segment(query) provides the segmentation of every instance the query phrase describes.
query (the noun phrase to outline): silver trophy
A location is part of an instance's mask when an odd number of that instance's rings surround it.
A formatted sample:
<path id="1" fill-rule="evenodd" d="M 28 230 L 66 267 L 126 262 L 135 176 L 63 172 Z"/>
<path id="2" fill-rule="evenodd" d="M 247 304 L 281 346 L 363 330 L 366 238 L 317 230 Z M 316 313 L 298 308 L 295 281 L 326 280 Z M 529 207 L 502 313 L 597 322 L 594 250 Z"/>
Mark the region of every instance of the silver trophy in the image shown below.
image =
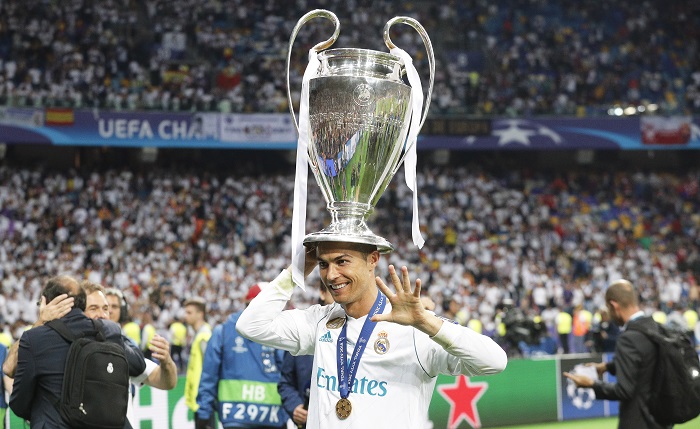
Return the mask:
<path id="1" fill-rule="evenodd" d="M 382 254 L 394 249 L 389 241 L 373 233 L 366 224 L 366 220 L 398 169 L 416 139 L 406 144 L 410 126 L 415 122 L 417 134 L 425 119 L 429 106 L 434 77 L 434 54 L 429 37 L 419 22 L 409 17 L 396 17 L 387 22 L 382 32 L 387 48 L 400 51 L 391 41 L 389 33 L 393 24 L 402 23 L 413 27 L 420 35 L 427 50 L 430 70 L 429 88 L 421 121 L 411 115 L 421 115 L 412 101 L 416 95 L 415 89 L 403 82 L 407 78 L 406 61 L 395 54 L 363 49 L 327 49 L 336 41 L 339 33 L 339 21 L 333 13 L 325 10 L 314 10 L 303 16 L 296 25 L 291 35 L 287 60 L 287 92 L 291 114 L 296 124 L 289 84 L 289 74 L 292 46 L 299 30 L 308 20 L 319 17 L 331 20 L 335 23 L 335 32 L 331 38 L 315 46 L 310 53 L 310 63 L 315 69 L 307 76 L 308 93 L 302 92 L 301 104 L 307 103 L 307 110 L 300 109 L 299 134 L 308 136 L 308 163 L 323 194 L 332 217 L 330 225 L 320 231 L 306 235 L 303 240 L 304 245 L 327 241 L 353 242 L 375 245 Z"/>

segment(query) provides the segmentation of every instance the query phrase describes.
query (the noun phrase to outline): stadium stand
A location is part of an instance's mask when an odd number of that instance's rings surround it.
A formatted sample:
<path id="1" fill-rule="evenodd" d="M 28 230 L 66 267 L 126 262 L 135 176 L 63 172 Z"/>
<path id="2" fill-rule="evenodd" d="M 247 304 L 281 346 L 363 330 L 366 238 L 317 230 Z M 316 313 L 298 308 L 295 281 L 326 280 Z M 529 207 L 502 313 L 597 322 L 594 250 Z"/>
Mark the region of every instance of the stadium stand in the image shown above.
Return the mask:
<path id="1" fill-rule="evenodd" d="M 593 171 L 535 172 L 525 168 L 500 171 L 474 165 L 442 167 L 428 164 L 419 173 L 421 220 L 426 246 L 419 252 L 407 238 L 411 220 L 410 197 L 399 173 L 369 221 L 372 228 L 382 232 L 397 248 L 382 264 L 410 265 L 438 304 L 446 290 L 461 297 L 465 319 L 480 318 L 485 330 L 496 336 L 498 307 L 512 301 L 533 317 L 549 304 L 566 311 L 580 304 L 593 312 L 605 306 L 601 294 L 609 280 L 625 276 L 643 288 L 646 310 L 669 312 L 687 306 L 697 309 L 700 302 L 700 213 L 698 189 L 699 171 Z M 0 322 L 14 335 L 36 317 L 36 300 L 44 277 L 51 273 L 69 272 L 125 291 L 137 322 L 141 311 L 152 311 L 157 329 L 164 332 L 186 297 L 201 296 L 211 303 L 210 320 L 215 323 L 239 308 L 249 285 L 274 275 L 289 263 L 292 183 L 291 173 L 260 172 L 256 175 L 217 172 L 105 170 L 85 173 L 4 167 L 0 168 L 0 274 L 4 305 L 0 306 Z M 319 230 L 329 219 L 319 190 L 311 186 L 307 231 Z M 312 292 L 298 296 L 299 305 L 315 300 Z M 532 294 L 544 288 L 544 304 Z"/>
<path id="2" fill-rule="evenodd" d="M 335 11 L 341 22 L 341 35 L 336 47 L 354 47 L 385 50 L 380 33 L 385 22 L 396 14 L 414 16 L 425 26 L 436 47 L 437 69 L 433 114 L 516 115 L 558 114 L 602 115 L 612 106 L 656 106 L 662 113 L 700 113 L 700 62 L 697 43 L 700 38 L 700 7 L 697 2 L 616 0 L 602 4 L 594 0 L 564 3 L 552 0 L 492 0 L 403 2 L 354 0 L 350 1 L 267 1 L 237 0 L 225 3 L 217 0 L 123 0 L 46 2 L 38 0 L 10 0 L 0 3 L 0 105 L 179 111 L 266 112 L 286 111 L 285 64 L 289 34 L 296 20 L 309 10 L 320 7 Z M 295 46 L 291 84 L 299 88 L 308 48 L 331 35 L 326 20 L 314 20 L 302 31 Z M 408 28 L 397 40 L 401 47 L 411 53 L 424 77 L 428 66 L 419 37 Z"/>

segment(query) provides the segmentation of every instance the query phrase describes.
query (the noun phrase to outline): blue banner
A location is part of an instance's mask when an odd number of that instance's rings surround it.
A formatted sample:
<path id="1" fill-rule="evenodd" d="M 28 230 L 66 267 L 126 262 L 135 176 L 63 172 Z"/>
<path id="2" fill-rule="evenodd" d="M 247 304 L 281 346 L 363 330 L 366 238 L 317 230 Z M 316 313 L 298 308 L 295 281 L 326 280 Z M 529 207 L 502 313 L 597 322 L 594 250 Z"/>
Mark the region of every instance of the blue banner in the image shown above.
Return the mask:
<path id="1" fill-rule="evenodd" d="M 1 141 L 10 144 L 51 144 L 56 145 L 191 148 L 296 149 L 297 140 L 296 128 L 289 114 L 253 114 L 126 112 L 64 109 L 0 108 L 0 129 Z M 700 118 L 689 117 L 633 116 L 628 117 L 580 118 L 493 118 L 486 135 L 439 135 L 432 129 L 433 134 L 420 134 L 417 149 L 490 150 L 537 150 L 620 149 L 625 150 L 700 149 Z"/>
<path id="2" fill-rule="evenodd" d="M 667 139 L 659 138 L 642 140 L 642 117 L 635 117 L 535 119 L 494 119 L 491 124 L 491 136 L 422 136 L 418 148 L 423 149 L 434 148 L 476 150 L 557 150 L 590 149 L 595 150 L 614 149 L 631 150 L 700 149 L 700 118 L 682 117 L 686 120 L 677 121 L 678 118 L 659 118 L 655 136 L 662 136 L 664 125 L 669 122 L 669 128 L 680 122 L 680 131 L 669 131 L 668 134 L 678 134 L 687 138 Z M 650 135 L 649 130 L 644 135 Z"/>

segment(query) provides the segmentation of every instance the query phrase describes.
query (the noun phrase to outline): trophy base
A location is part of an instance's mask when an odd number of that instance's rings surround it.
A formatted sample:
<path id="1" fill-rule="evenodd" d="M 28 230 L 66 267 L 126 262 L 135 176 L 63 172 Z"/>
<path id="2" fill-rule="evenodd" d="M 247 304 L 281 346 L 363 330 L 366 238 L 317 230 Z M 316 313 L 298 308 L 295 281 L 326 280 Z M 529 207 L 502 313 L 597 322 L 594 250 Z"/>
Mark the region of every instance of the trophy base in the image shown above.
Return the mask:
<path id="1" fill-rule="evenodd" d="M 322 230 L 314 233 L 308 234 L 303 241 L 304 245 L 322 242 L 344 242 L 366 244 L 376 246 L 378 251 L 382 254 L 393 252 L 394 248 L 390 242 L 382 237 L 375 235 L 366 225 L 363 221 L 352 221 L 346 218 L 345 220 L 333 223 Z"/>

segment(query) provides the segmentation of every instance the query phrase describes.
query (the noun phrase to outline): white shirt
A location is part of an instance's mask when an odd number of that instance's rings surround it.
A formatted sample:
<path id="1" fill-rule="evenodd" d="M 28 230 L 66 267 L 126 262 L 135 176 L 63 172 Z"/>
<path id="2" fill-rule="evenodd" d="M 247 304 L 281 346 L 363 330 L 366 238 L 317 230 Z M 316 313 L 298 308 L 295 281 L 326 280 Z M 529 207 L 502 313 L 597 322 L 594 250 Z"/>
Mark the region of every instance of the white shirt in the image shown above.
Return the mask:
<path id="1" fill-rule="evenodd" d="M 145 359 L 146 367 L 143 373 L 138 376 L 129 378 L 131 383 L 129 395 L 130 397 L 128 402 L 127 417 L 132 427 L 135 428 L 140 427 L 135 419 L 133 402 L 135 393 L 135 389 L 139 389 L 150 375 L 159 365 L 149 359 Z"/>
<path id="2" fill-rule="evenodd" d="M 337 368 L 337 341 L 342 326 L 333 327 L 328 322 L 347 316 L 338 303 L 326 306 L 314 305 L 305 310 L 293 310 L 283 311 L 294 289 L 290 273 L 286 270 L 272 282 L 266 286 L 244 311 L 236 325 L 240 333 L 258 343 L 290 351 L 293 355 L 314 354 L 314 359 L 307 429 L 379 427 L 421 428 L 424 423 L 438 374 L 486 375 L 503 371 L 507 360 L 505 352 L 491 339 L 459 325 L 445 322 L 438 333 L 432 338 L 412 327 L 386 322 L 376 323 L 360 361 L 351 392 L 348 398 L 352 404 L 352 412 L 348 418 L 341 420 L 336 416 L 335 407 L 339 399 Z M 366 317 L 356 319 L 347 317 L 347 357 L 351 356 Z M 391 311 L 391 305 L 387 302 L 384 313 Z M 382 343 L 387 350 L 382 354 Z"/>

